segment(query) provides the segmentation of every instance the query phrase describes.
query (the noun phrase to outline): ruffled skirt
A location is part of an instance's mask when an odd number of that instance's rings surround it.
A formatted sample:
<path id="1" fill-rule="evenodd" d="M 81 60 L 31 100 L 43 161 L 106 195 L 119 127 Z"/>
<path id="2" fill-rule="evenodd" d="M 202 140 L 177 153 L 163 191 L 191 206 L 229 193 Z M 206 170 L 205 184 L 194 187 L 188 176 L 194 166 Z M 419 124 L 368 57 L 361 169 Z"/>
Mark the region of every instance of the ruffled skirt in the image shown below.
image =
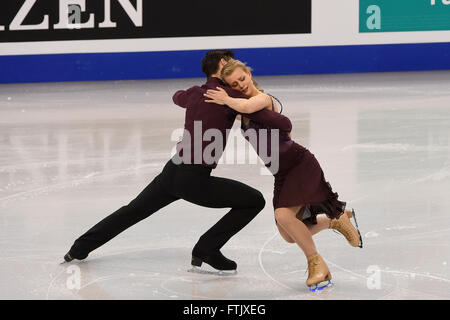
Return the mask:
<path id="1" fill-rule="evenodd" d="M 317 214 L 326 214 L 329 218 L 334 219 L 338 218 L 345 212 L 346 203 L 338 200 L 338 193 L 334 192 L 329 182 L 325 180 L 323 172 L 316 158 L 310 151 L 294 142 L 294 144 L 286 154 L 280 156 L 280 169 L 275 175 L 273 204 L 274 209 L 286 207 L 302 206 L 296 216 L 306 224 L 310 225 L 317 224 Z"/>

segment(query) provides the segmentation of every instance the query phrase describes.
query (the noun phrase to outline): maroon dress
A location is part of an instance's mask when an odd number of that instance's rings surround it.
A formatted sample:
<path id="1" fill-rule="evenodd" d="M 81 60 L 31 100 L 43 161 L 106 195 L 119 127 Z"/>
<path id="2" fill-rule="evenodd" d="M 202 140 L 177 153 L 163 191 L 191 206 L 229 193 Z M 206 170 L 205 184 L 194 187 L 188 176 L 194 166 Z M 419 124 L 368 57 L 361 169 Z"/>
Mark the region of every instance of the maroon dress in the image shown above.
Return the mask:
<path id="1" fill-rule="evenodd" d="M 259 129 L 267 129 L 267 152 L 268 156 L 272 150 L 272 145 L 270 147 L 271 135 L 275 133 L 271 130 L 279 129 L 279 169 L 275 172 L 270 169 L 271 165 L 269 162 L 265 164 L 275 177 L 273 203 L 274 209 L 285 207 L 303 206 L 296 216 L 305 223 L 310 225 L 317 224 L 316 216 L 319 214 L 325 214 L 332 219 L 339 218 L 340 215 L 344 213 L 346 203 L 338 200 L 338 194 L 332 191 L 331 185 L 325 180 L 323 171 L 314 155 L 307 149 L 290 139 L 290 133 L 292 125 L 289 119 L 275 111 L 272 111 L 263 118 L 259 118 L 257 122 L 251 119 L 247 126 L 242 118 L 241 127 L 244 136 L 252 145 L 256 152 L 260 155 L 259 144 L 260 136 Z M 246 133 L 250 129 L 255 129 L 257 140 L 250 139 Z"/>

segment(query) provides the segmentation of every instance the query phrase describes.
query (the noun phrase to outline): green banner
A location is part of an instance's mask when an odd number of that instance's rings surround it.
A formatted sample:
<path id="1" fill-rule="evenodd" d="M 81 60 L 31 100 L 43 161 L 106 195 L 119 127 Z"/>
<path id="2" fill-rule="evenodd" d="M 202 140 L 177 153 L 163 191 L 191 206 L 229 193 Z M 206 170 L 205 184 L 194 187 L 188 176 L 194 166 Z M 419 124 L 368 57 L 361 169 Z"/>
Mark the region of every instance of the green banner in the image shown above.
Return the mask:
<path id="1" fill-rule="evenodd" d="M 360 0 L 359 17 L 359 33 L 376 32 L 390 32 L 413 31 L 427 31 L 450 30 L 450 0 Z"/>

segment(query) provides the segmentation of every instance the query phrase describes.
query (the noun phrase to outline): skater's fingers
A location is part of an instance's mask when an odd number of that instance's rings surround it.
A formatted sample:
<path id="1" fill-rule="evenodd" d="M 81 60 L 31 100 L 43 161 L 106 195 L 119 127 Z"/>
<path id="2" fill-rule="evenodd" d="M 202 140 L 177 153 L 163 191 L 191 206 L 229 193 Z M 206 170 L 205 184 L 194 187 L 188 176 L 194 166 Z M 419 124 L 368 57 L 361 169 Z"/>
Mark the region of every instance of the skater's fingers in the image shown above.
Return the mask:
<path id="1" fill-rule="evenodd" d="M 214 99 L 216 98 L 216 95 L 212 94 L 205 93 L 204 96 L 209 98 Z"/>

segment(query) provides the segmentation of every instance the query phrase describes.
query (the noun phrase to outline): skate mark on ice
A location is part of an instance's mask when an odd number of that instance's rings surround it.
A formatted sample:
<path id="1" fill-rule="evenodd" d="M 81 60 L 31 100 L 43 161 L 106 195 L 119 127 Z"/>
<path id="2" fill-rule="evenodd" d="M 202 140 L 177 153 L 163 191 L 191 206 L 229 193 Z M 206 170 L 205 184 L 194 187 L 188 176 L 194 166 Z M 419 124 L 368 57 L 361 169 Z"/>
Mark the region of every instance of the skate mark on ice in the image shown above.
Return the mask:
<path id="1" fill-rule="evenodd" d="M 444 281 L 450 283 L 450 280 L 431 275 L 415 273 L 411 272 L 407 272 L 392 270 L 393 271 L 385 270 L 381 270 L 379 271 L 385 273 L 398 274 L 402 274 L 410 276 L 414 281 L 415 276 L 419 276 L 431 278 L 435 280 L 437 280 Z M 366 282 L 368 279 L 368 277 L 361 275 L 350 270 L 344 268 L 334 263 L 327 259 L 326 262 L 343 271 L 353 275 L 362 279 Z M 390 287 L 394 289 L 396 288 L 399 289 L 403 289 L 403 288 L 399 286 L 399 282 L 397 278 L 395 278 L 395 284 L 391 284 L 384 281 L 381 281 L 381 285 L 384 286 Z M 392 294 L 392 292 L 388 292 L 390 293 L 385 294 L 377 299 L 381 300 L 386 297 Z"/>
<path id="2" fill-rule="evenodd" d="M 160 167 L 163 165 L 159 163 L 155 164 L 148 164 L 130 167 L 113 171 L 103 172 L 96 172 L 88 174 L 83 177 L 63 182 L 47 185 L 48 186 L 39 187 L 29 190 L 20 192 L 1 198 L 0 197 L 0 202 L 5 202 L 9 200 L 13 200 L 22 196 L 37 195 L 47 192 L 57 191 L 63 189 L 79 186 L 81 184 L 94 182 L 93 181 L 94 178 L 106 179 L 117 176 L 126 175 L 134 172 L 132 171 L 138 170 L 144 168 L 151 168 Z"/>
<path id="3" fill-rule="evenodd" d="M 390 231 L 392 230 L 397 231 L 408 229 L 415 229 L 418 227 L 414 226 L 394 226 L 390 227 L 386 227 L 385 230 Z"/>
<path id="4" fill-rule="evenodd" d="M 175 299 L 183 296 L 189 299 L 191 298 L 206 299 L 216 299 L 212 296 L 205 296 L 196 294 L 179 292 L 168 288 L 168 283 L 173 282 L 194 282 L 202 285 L 204 281 L 183 278 L 182 276 L 171 277 L 157 272 L 141 273 L 135 273 L 131 272 L 126 274 L 109 275 L 96 278 L 84 284 L 78 289 L 67 290 L 67 291 L 77 295 L 83 295 L 82 291 L 91 287 L 107 281 L 122 279 L 145 278 L 150 278 L 158 281 L 159 285 L 162 290 L 153 290 L 154 295 L 155 294 L 161 295 L 167 298 Z M 62 274 L 66 271 L 68 266 L 73 265 L 77 265 L 90 263 L 97 261 L 97 262 L 103 258 L 117 256 L 126 253 L 134 253 L 148 251 L 156 248 L 145 246 L 139 247 L 137 248 L 134 246 L 129 248 L 124 248 L 105 255 L 90 257 L 89 261 L 85 261 L 66 263 L 63 265 L 59 265 L 62 269 L 51 281 L 46 293 L 46 299 L 48 301 L 58 279 L 60 279 Z M 104 294 L 108 293 L 96 289 L 94 293 L 90 291 L 90 295 L 94 294 L 94 296 L 85 298 L 104 298 Z M 82 273 L 86 274 L 86 270 L 81 269 Z M 214 276 L 215 280 L 222 277 Z M 113 297 L 108 297 L 108 299 L 113 299 Z M 165 247 L 169 249 L 174 247 Z M 160 250 L 161 246 L 156 249 Z M 204 275 L 200 275 L 203 279 Z"/>
<path id="5" fill-rule="evenodd" d="M 375 238 L 380 236 L 380 234 L 374 231 L 371 231 L 367 232 L 364 236 L 364 238 Z"/>
<path id="6" fill-rule="evenodd" d="M 49 300 L 50 291 L 55 281 L 65 270 L 64 267 L 51 281 L 48 288 L 47 287 L 46 300 Z"/>
<path id="7" fill-rule="evenodd" d="M 366 282 L 367 278 L 367 277 L 358 273 L 356 273 L 352 271 L 338 265 L 339 264 L 334 263 L 328 259 L 324 259 L 328 264 L 332 265 L 338 269 L 339 269 L 354 276 L 358 278 L 364 279 Z"/>
<path id="8" fill-rule="evenodd" d="M 436 236 L 438 234 L 442 233 L 446 233 L 450 231 L 450 228 L 446 228 L 446 229 L 427 231 L 415 233 L 401 234 L 390 234 L 389 237 L 392 241 L 392 239 L 402 238 L 399 240 L 409 240 L 413 239 L 415 240 L 428 237 L 428 236 L 432 235 Z M 371 238 L 376 238 L 380 236 L 381 235 L 375 231 L 377 230 L 373 230 L 367 233 L 366 232 L 366 237 Z M 384 237 L 379 237 L 381 238 L 370 240 L 373 241 L 384 241 Z M 385 229 L 376 229 L 379 230 L 377 231 L 386 230 L 390 231 L 394 229 L 387 228 L 383 228 Z M 407 229 L 411 229 L 413 228 L 409 228 Z"/>
<path id="9" fill-rule="evenodd" d="M 449 150 L 447 146 L 435 145 L 420 146 L 412 144 L 389 143 L 385 144 L 371 143 L 366 143 L 364 144 L 359 144 L 349 145 L 342 148 L 341 149 L 342 152 L 355 149 L 363 151 L 363 152 L 372 153 L 383 151 L 400 152 L 404 153 L 405 152 L 440 152 Z"/>
<path id="10" fill-rule="evenodd" d="M 280 286 L 286 289 L 288 289 L 294 291 L 298 293 L 302 293 L 303 292 L 298 289 L 300 288 L 295 288 L 287 285 L 277 280 L 267 272 L 263 265 L 262 260 L 262 254 L 264 251 L 266 246 L 278 235 L 278 231 L 276 231 L 273 236 L 269 237 L 263 245 L 260 250 L 258 255 L 258 259 L 260 267 L 265 275 L 271 280 Z M 308 287 L 307 286 L 308 291 L 306 293 L 302 294 L 302 297 L 310 297 L 310 292 Z M 316 298 L 321 300 L 325 298 L 323 298 L 317 295 L 315 295 Z M 331 287 L 327 290 L 322 290 L 325 291 L 325 292 L 332 289 L 332 287 Z M 297 297 L 298 299 L 298 294 Z"/>
<path id="11" fill-rule="evenodd" d="M 450 284 L 450 279 L 448 279 L 437 276 L 427 273 L 426 274 L 422 273 L 413 272 L 396 270 L 380 270 L 381 272 L 395 274 L 400 274 L 405 275 L 409 277 L 413 280 L 417 277 L 430 278 L 428 279 L 436 280 Z"/>
<path id="12" fill-rule="evenodd" d="M 438 172 L 433 173 L 418 179 L 414 180 L 413 183 L 418 183 L 428 181 L 434 181 L 432 182 L 438 181 L 442 181 L 448 178 L 450 178 L 450 166 L 449 166 L 441 168 Z"/>
<path id="13" fill-rule="evenodd" d="M 323 259 L 329 264 L 332 265 L 336 268 L 341 270 L 354 276 L 358 278 L 360 278 L 364 280 L 364 284 L 367 285 L 367 281 L 368 279 L 366 276 L 362 275 L 361 275 L 350 270 L 344 268 L 334 263 L 327 259 Z M 395 285 L 391 284 L 381 281 L 381 285 L 386 285 L 387 287 L 400 288 L 397 280 Z M 380 299 L 381 300 L 385 297 L 391 294 L 391 292 L 388 293 L 376 299 Z"/>
<path id="14" fill-rule="evenodd" d="M 263 265 L 262 260 L 262 253 L 263 253 L 266 246 L 278 235 L 278 231 L 276 232 L 275 232 L 273 236 L 269 237 L 263 245 L 260 250 L 258 256 L 259 265 L 265 275 L 274 282 L 283 287 L 287 289 L 293 290 L 297 291 L 297 289 L 291 287 L 286 285 L 272 277 L 266 270 Z"/>
<path id="15" fill-rule="evenodd" d="M 169 293 L 173 295 L 185 296 L 189 298 L 190 299 L 195 298 L 211 300 L 211 299 L 215 299 L 215 298 L 208 296 L 203 296 L 195 294 L 188 294 L 172 290 L 166 287 L 169 282 L 178 281 L 186 281 L 185 279 L 181 278 L 170 278 L 172 279 L 167 279 L 163 281 L 160 285 L 161 288 Z"/>

